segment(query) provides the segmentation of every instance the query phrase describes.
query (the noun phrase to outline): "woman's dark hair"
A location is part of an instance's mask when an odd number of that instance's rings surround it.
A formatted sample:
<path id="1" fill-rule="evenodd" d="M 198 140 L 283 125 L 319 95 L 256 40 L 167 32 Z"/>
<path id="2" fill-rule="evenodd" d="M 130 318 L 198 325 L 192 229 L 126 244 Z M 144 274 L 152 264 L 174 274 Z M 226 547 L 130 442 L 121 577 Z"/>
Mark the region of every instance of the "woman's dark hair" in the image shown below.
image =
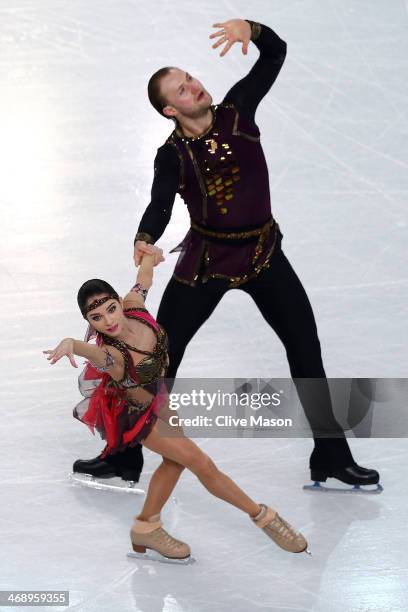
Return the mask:
<path id="1" fill-rule="evenodd" d="M 155 109 L 163 116 L 167 118 L 172 118 L 164 115 L 163 110 L 167 103 L 165 99 L 161 94 L 160 83 L 161 79 L 168 74 L 174 67 L 163 67 L 154 73 L 151 77 L 148 84 L 148 95 L 150 102 Z"/>
<path id="2" fill-rule="evenodd" d="M 85 282 L 80 288 L 78 292 L 77 299 L 78 305 L 83 316 L 86 318 L 85 310 L 87 302 L 90 297 L 95 297 L 101 294 L 106 293 L 110 295 L 115 299 L 119 300 L 119 296 L 112 286 L 106 282 L 100 279 L 92 279 Z"/>

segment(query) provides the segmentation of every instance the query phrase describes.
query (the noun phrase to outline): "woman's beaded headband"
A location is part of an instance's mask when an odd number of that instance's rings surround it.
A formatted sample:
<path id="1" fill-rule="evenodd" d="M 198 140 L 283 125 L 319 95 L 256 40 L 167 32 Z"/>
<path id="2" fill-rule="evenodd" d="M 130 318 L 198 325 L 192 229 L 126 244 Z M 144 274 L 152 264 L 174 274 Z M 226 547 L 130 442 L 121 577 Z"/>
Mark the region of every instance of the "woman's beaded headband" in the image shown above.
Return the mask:
<path id="1" fill-rule="evenodd" d="M 107 301 L 113 299 L 117 300 L 117 297 L 113 296 L 114 295 L 110 295 L 108 296 L 104 296 L 106 297 L 96 299 L 87 306 L 85 307 L 84 312 L 84 316 L 86 316 L 87 315 L 89 311 L 93 310 L 103 304 Z"/>

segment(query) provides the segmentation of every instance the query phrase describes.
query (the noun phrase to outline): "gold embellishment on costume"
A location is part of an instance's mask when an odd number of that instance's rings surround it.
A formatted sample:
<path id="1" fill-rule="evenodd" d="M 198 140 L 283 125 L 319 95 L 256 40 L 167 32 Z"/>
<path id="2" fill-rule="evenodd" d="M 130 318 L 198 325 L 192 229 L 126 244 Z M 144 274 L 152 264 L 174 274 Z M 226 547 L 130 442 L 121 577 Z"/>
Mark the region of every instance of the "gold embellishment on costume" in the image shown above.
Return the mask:
<path id="1" fill-rule="evenodd" d="M 236 288 L 255 277 L 258 276 L 261 271 L 269 267 L 270 259 L 275 249 L 278 232 L 278 225 L 279 224 L 275 223 L 274 239 L 270 249 L 269 250 L 263 263 L 257 265 L 252 273 L 239 276 L 231 276 L 223 274 L 218 273 L 208 274 L 208 278 L 228 279 L 230 283 L 228 288 Z"/>
<path id="2" fill-rule="evenodd" d="M 265 232 L 275 223 L 272 217 L 262 227 L 251 230 L 232 232 L 221 232 L 209 230 L 201 227 L 195 223 L 196 222 L 191 221 L 191 228 L 202 234 L 206 236 L 218 238 L 223 239 L 245 239 L 256 236 L 259 236 Z"/>
<path id="3" fill-rule="evenodd" d="M 261 33 L 262 29 L 262 27 L 260 23 L 254 22 L 252 22 L 250 23 L 251 27 L 251 41 L 254 41 L 258 39 Z"/>
<path id="4" fill-rule="evenodd" d="M 149 407 L 151 403 L 151 400 L 147 401 L 148 402 L 141 403 L 135 400 L 127 399 L 127 404 L 128 414 L 132 414 L 134 412 L 140 414 L 146 411 Z"/>
<path id="5" fill-rule="evenodd" d="M 224 181 L 228 181 L 229 186 L 234 184 L 239 178 L 239 168 L 228 143 L 218 143 L 219 131 L 214 129 L 213 130 L 210 138 L 205 139 L 205 143 L 209 154 L 209 159 L 200 160 L 200 165 L 190 145 L 193 141 L 200 139 L 209 133 L 214 124 L 204 133 L 197 137 L 184 137 L 178 128 L 174 131 L 173 135 L 179 135 L 186 148 L 192 162 L 202 195 L 202 214 L 204 224 L 208 217 L 208 197 L 217 197 L 217 205 L 223 207 L 217 209 L 223 214 L 227 213 L 228 209 L 225 205 L 226 201 L 232 201 L 232 187 L 229 191 L 225 190 L 225 194 L 229 194 L 229 198 L 219 197 L 219 193 L 225 189 Z M 216 154 L 218 149 L 224 154 L 218 158 Z M 212 111 L 215 118 L 217 106 Z M 225 157 L 225 151 L 230 157 Z"/>
<path id="6" fill-rule="evenodd" d="M 169 138 L 167 141 L 170 144 L 175 148 L 180 161 L 180 168 L 179 183 L 178 187 L 179 191 L 183 190 L 185 187 L 185 171 L 184 160 L 182 155 L 177 145 L 174 141 L 174 132 Z"/>
<path id="7" fill-rule="evenodd" d="M 149 322 L 142 318 L 134 316 L 127 311 L 132 310 L 147 311 L 141 307 L 136 309 L 124 309 L 128 317 L 134 319 L 152 329 L 156 336 L 156 343 L 152 351 L 145 351 L 132 346 L 121 340 L 101 334 L 105 343 L 118 349 L 121 353 L 124 359 L 124 371 L 123 376 L 119 382 L 126 386 L 129 379 L 129 350 L 145 355 L 143 359 L 136 364 L 133 364 L 137 373 L 138 381 L 138 386 L 146 385 L 157 381 L 165 367 L 165 363 L 167 359 L 168 342 L 166 333 L 162 327 L 158 324 L 158 330 Z"/>
<path id="8" fill-rule="evenodd" d="M 235 107 L 232 103 L 222 105 L 226 108 L 229 108 L 234 110 L 235 114 L 235 116 L 232 133 L 235 136 L 241 136 L 253 142 L 260 142 L 260 136 L 253 136 L 244 132 L 238 130 L 239 113 Z"/>
<path id="9" fill-rule="evenodd" d="M 256 262 L 259 258 L 263 251 L 264 245 L 269 235 L 270 231 L 270 227 L 266 227 L 261 233 L 258 240 L 255 250 L 254 256 L 252 260 L 252 265 L 255 265 Z"/>
<path id="10" fill-rule="evenodd" d="M 193 281 L 188 281 L 178 276 L 177 274 L 173 273 L 173 278 L 178 281 L 184 284 L 191 286 L 196 286 L 196 282 L 198 279 L 198 272 L 200 268 L 201 263 L 206 250 L 208 250 L 208 244 L 204 239 L 202 242 L 200 254 L 197 258 L 196 267 L 193 273 Z"/>
<path id="11" fill-rule="evenodd" d="M 180 277 L 174 273 L 173 273 L 172 277 L 177 281 L 181 283 L 185 284 L 189 286 L 194 286 L 197 284 L 193 281 L 189 281 Z"/>
<path id="12" fill-rule="evenodd" d="M 204 222 L 208 218 L 207 203 L 207 193 L 203 178 L 201 173 L 196 159 L 195 158 L 190 146 L 187 141 L 183 140 L 193 165 L 197 180 L 198 180 L 203 200 L 202 201 L 202 214 Z"/>
<path id="13" fill-rule="evenodd" d="M 225 154 L 218 158 L 206 159 L 202 162 L 205 176 L 205 181 L 208 197 L 216 197 L 216 202 L 219 212 L 224 215 L 229 211 L 226 202 L 233 200 L 233 186 L 240 178 L 239 174 L 240 170 L 235 157 L 226 157 L 225 152 L 233 156 L 229 143 L 223 142 L 220 146 L 220 152 Z M 218 143 L 213 139 L 207 139 L 206 142 L 210 155 L 214 155 L 218 147 Z M 214 136 L 219 134 L 214 132 Z"/>
<path id="14" fill-rule="evenodd" d="M 144 241 L 149 244 L 154 244 L 154 241 L 151 235 L 145 232 L 138 232 L 135 237 L 134 241 L 134 245 L 138 240 L 143 241 Z"/>
<path id="15" fill-rule="evenodd" d="M 216 141 L 212 138 L 213 139 L 205 140 L 206 145 L 210 145 L 210 148 L 207 150 L 212 154 L 214 154 L 218 147 L 218 145 Z"/>

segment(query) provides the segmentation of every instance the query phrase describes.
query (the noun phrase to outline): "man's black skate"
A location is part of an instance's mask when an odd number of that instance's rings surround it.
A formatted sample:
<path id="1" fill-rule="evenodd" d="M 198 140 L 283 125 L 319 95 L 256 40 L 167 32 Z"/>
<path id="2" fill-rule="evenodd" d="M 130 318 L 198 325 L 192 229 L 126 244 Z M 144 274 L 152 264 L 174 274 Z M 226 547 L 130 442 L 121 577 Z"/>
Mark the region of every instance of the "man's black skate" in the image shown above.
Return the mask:
<path id="1" fill-rule="evenodd" d="M 383 489 L 379 482 L 379 474 L 376 470 L 360 467 L 356 463 L 347 467 L 332 469 L 326 469 L 322 468 L 316 469 L 311 468 L 311 479 L 315 484 L 303 486 L 304 490 L 340 492 L 375 493 L 380 493 Z M 327 478 L 334 478 L 344 483 L 352 486 L 352 488 L 330 487 L 322 486 L 320 482 L 326 482 Z M 374 488 L 364 489 L 360 488 L 369 485 L 378 485 Z"/>
<path id="2" fill-rule="evenodd" d="M 80 459 L 74 462 L 73 467 L 73 472 L 78 473 L 87 474 L 96 478 L 101 478 L 105 479 L 114 477 L 116 476 L 128 481 L 139 482 L 141 471 L 141 469 L 135 469 L 131 467 L 112 462 L 109 458 L 101 459 L 101 455 L 89 460 L 82 460 Z"/>
<path id="3" fill-rule="evenodd" d="M 110 478 L 118 475 L 117 470 L 114 466 L 112 466 L 107 462 L 102 460 L 100 455 L 93 459 L 87 460 L 78 459 L 73 465 L 73 473 L 82 473 L 91 475 L 95 477 L 102 478 Z"/>
<path id="4" fill-rule="evenodd" d="M 136 489 L 135 484 L 139 482 L 143 466 L 143 456 L 140 444 L 134 447 L 126 449 L 124 452 L 113 455 L 109 455 L 102 459 L 101 455 L 89 460 L 78 460 L 73 463 L 73 472 L 70 477 L 71 481 L 94 488 L 125 491 L 136 493 L 143 493 L 142 489 Z M 108 479 L 113 477 L 119 477 L 126 482 L 126 486 L 109 485 L 98 481 L 97 479 Z"/>

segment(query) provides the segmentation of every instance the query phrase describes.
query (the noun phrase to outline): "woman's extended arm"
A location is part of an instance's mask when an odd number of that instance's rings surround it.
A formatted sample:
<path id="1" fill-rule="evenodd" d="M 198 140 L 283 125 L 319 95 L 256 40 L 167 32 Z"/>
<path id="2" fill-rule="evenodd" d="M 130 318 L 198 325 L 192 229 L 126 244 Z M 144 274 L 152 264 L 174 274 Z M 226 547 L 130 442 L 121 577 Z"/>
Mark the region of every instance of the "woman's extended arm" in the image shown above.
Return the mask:
<path id="1" fill-rule="evenodd" d="M 84 357 L 90 361 L 95 367 L 101 371 L 107 371 L 114 380 L 121 380 L 124 372 L 124 360 L 122 354 L 115 347 L 104 348 L 71 338 L 64 338 L 55 349 L 42 352 L 49 355 L 47 358 L 52 366 L 64 356 L 68 357 L 70 362 L 73 367 L 78 367 L 74 355 Z"/>
<path id="2" fill-rule="evenodd" d="M 154 262 L 154 255 L 144 254 L 139 267 L 135 285 L 134 285 L 130 291 L 124 298 L 124 308 L 135 306 L 144 307 L 144 303 L 148 291 L 152 285 Z"/>
<path id="3" fill-rule="evenodd" d="M 154 257 L 155 256 L 146 254 L 143 257 L 140 265 L 138 271 L 136 282 L 142 285 L 147 291 L 151 287 L 153 279 Z"/>

